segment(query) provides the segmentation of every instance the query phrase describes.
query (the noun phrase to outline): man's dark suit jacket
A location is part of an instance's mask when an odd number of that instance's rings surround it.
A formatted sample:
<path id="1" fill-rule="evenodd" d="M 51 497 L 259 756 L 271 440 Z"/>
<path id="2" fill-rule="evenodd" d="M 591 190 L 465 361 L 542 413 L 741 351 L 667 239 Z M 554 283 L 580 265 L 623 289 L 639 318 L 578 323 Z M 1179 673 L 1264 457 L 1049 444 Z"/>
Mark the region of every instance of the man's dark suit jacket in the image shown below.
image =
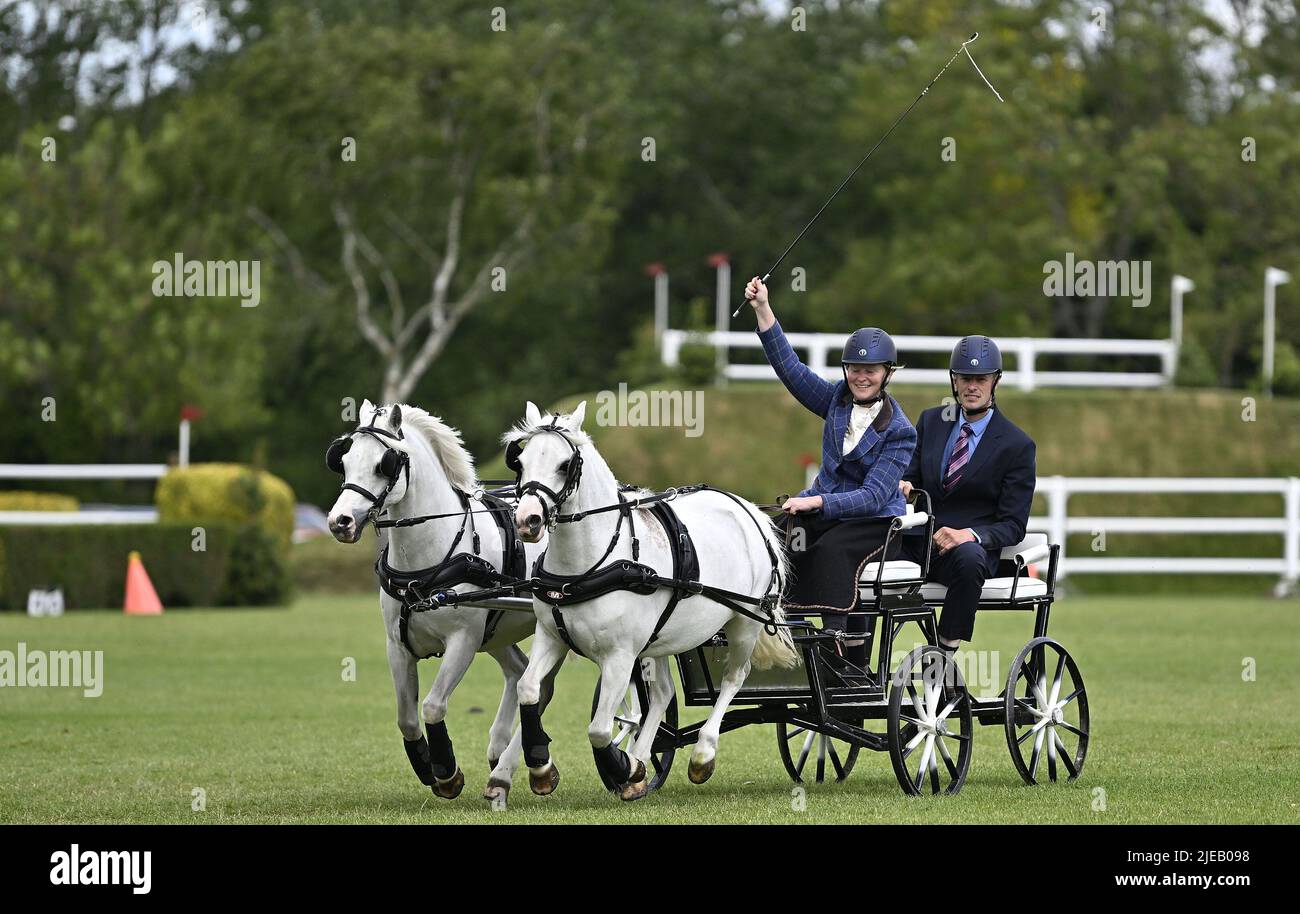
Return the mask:
<path id="1" fill-rule="evenodd" d="M 916 424 L 917 445 L 908 468 L 902 478 L 929 493 L 936 527 L 971 528 L 976 532 L 984 548 L 996 554 L 1003 548 L 1020 542 L 1024 537 L 1036 483 L 1036 444 L 996 407 L 973 455 L 961 472 L 961 478 L 951 492 L 945 495 L 942 484 L 944 449 L 949 435 L 962 416 L 960 408 L 948 407 L 952 419 L 944 420 L 944 407 L 936 407 L 923 411 Z"/>

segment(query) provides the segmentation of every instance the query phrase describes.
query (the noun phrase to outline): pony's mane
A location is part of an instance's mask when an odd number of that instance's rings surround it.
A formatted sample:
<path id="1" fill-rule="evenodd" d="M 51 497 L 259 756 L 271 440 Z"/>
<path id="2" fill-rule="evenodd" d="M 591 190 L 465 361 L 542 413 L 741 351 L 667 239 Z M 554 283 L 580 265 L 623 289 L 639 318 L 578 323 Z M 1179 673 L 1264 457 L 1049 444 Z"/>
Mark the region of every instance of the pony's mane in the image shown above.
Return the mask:
<path id="1" fill-rule="evenodd" d="M 470 492 L 477 488 L 477 482 L 473 458 L 465 448 L 459 431 L 447 425 L 439 418 L 416 406 L 402 404 L 402 424 L 404 428 L 413 427 L 427 440 L 452 485 L 464 492 Z"/>
<path id="2" fill-rule="evenodd" d="M 543 431 L 552 431 L 560 434 L 575 446 L 591 445 L 592 441 L 589 435 L 584 431 L 573 431 L 566 428 L 552 427 L 550 423 L 551 416 L 548 414 L 543 417 L 543 422 L 536 424 L 529 424 L 526 419 L 519 422 L 511 429 L 502 435 L 501 443 L 505 445 L 515 442 L 522 442 Z M 568 418 L 563 415 L 559 418 Z"/>

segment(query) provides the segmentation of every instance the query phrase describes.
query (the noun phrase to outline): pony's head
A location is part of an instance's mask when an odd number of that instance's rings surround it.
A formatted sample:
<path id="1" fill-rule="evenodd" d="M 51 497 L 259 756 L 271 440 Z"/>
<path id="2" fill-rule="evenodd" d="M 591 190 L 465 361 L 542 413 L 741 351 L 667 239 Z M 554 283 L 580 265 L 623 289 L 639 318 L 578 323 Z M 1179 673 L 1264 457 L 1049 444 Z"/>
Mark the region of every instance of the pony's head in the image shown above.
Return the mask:
<path id="1" fill-rule="evenodd" d="M 581 447 L 591 444 L 589 436 L 581 429 L 586 405 L 585 400 L 569 415 L 543 415 L 532 402 L 527 402 L 525 418 L 501 439 L 507 446 L 507 466 L 516 473 L 516 489 L 519 495 L 515 518 L 517 532 L 525 542 L 536 543 L 568 498 L 572 496 L 580 483 L 582 462 Z"/>
<path id="2" fill-rule="evenodd" d="M 376 408 L 368 399 L 363 402 L 357 429 L 332 441 L 326 453 L 326 466 L 343 476 L 342 490 L 328 515 L 329 530 L 340 543 L 354 543 L 359 540 L 364 524 L 375 517 L 383 507 L 396 505 L 406 494 L 409 487 L 409 453 L 402 430 L 402 409 L 400 405 Z"/>

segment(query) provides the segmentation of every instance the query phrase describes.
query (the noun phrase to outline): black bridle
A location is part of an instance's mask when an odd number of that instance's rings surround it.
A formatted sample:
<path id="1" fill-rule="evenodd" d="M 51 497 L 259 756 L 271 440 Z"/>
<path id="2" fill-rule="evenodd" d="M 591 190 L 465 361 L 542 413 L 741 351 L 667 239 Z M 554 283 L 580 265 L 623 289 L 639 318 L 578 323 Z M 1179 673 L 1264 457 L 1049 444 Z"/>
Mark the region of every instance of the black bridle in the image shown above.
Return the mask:
<path id="1" fill-rule="evenodd" d="M 506 449 L 505 462 L 508 469 L 516 474 L 515 492 L 518 499 L 525 495 L 542 493 L 548 497 L 554 505 L 556 515 L 552 516 L 545 500 L 538 498 L 542 506 L 544 527 L 551 529 L 559 517 L 559 510 L 566 500 L 574 494 L 581 480 L 582 459 L 579 447 L 557 425 L 558 416 L 554 416 L 549 425 L 535 429 L 527 438 L 510 442 Z M 541 432 L 556 433 L 571 449 L 571 455 L 566 466 L 564 483 L 558 493 L 536 479 L 521 483 L 523 469 L 520 459 L 524 441 Z"/>
<path id="2" fill-rule="evenodd" d="M 353 490 L 371 502 L 367 517 L 373 521 L 379 514 L 386 500 L 396 486 L 398 478 L 404 476 L 409 488 L 409 455 L 403 451 L 387 445 L 384 439 L 395 441 L 405 440 L 400 430 L 396 433 L 375 426 L 375 420 L 385 412 L 383 408 L 375 410 L 369 425 L 361 426 L 351 432 L 341 436 L 332 442 L 326 452 L 326 464 L 329 469 L 340 474 L 344 472 L 343 457 L 350 449 L 356 435 L 367 435 L 385 444 L 385 450 L 375 471 L 387 480 L 385 488 L 377 495 L 359 485 L 346 481 L 342 483 L 341 490 Z"/>

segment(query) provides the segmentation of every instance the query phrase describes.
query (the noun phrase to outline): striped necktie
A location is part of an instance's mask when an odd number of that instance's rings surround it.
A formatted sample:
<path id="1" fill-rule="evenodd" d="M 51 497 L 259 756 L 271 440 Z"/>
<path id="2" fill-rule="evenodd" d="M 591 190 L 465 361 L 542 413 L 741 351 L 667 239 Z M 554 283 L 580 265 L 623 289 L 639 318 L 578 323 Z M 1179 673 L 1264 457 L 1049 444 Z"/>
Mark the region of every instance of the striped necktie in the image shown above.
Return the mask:
<path id="1" fill-rule="evenodd" d="M 943 483 L 945 494 L 951 491 L 960 479 L 962 470 L 969 460 L 969 440 L 974 431 L 969 423 L 963 423 L 958 437 L 951 453 Z"/>

